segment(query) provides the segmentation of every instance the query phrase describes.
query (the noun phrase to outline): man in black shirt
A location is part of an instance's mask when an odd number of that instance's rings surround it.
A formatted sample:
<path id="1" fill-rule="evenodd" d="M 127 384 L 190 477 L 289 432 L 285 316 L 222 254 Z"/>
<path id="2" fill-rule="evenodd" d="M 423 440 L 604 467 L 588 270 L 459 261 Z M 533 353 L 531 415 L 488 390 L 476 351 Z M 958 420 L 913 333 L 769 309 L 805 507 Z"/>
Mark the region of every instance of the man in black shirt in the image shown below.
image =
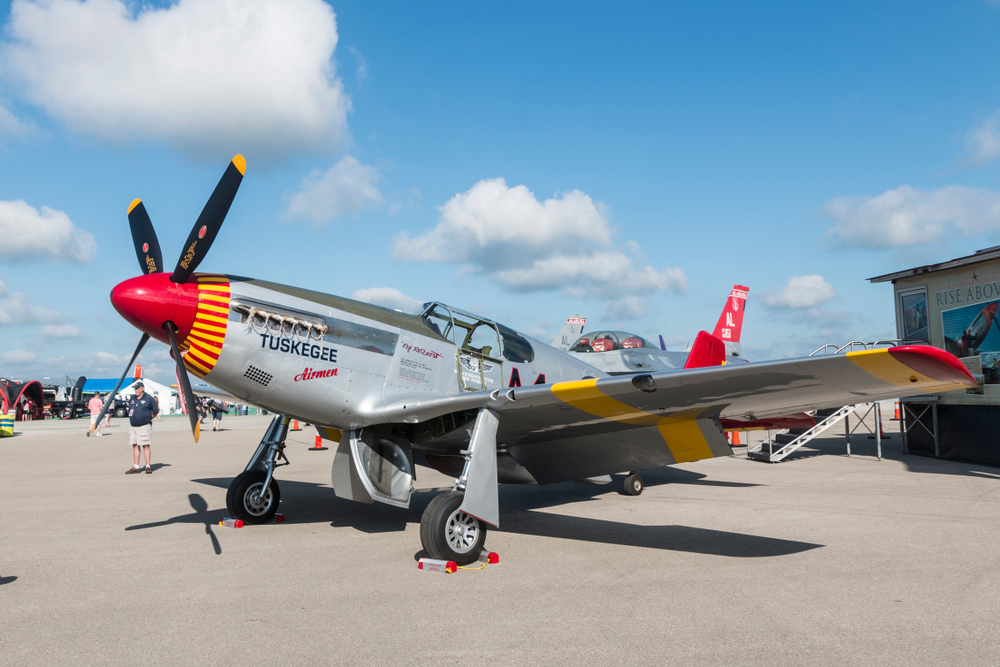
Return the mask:
<path id="1" fill-rule="evenodd" d="M 128 412 L 130 424 L 129 435 L 129 441 L 133 448 L 134 466 L 126 471 L 126 474 L 140 473 L 140 446 L 142 449 L 146 463 L 145 472 L 150 475 L 152 471 L 150 464 L 150 451 L 152 424 L 152 419 L 157 416 L 159 410 L 157 402 L 149 395 L 145 395 L 143 382 L 139 381 L 134 384 L 135 395 L 130 399 Z"/>

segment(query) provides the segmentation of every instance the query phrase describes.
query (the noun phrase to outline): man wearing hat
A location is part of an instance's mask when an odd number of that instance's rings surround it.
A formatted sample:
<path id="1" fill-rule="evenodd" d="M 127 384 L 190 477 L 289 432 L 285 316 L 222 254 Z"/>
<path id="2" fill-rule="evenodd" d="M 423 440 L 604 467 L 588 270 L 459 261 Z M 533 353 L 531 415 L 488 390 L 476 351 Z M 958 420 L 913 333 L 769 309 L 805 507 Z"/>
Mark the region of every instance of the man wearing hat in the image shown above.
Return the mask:
<path id="1" fill-rule="evenodd" d="M 145 472 L 150 475 L 152 471 L 150 464 L 150 451 L 152 424 L 152 419 L 157 416 L 159 410 L 157 402 L 150 396 L 145 394 L 143 382 L 139 381 L 132 385 L 135 393 L 129 402 L 129 418 L 130 422 L 129 441 L 133 448 L 134 466 L 126 471 L 126 474 L 135 474 L 141 472 L 140 461 L 140 446 L 142 449 L 145 460 Z"/>

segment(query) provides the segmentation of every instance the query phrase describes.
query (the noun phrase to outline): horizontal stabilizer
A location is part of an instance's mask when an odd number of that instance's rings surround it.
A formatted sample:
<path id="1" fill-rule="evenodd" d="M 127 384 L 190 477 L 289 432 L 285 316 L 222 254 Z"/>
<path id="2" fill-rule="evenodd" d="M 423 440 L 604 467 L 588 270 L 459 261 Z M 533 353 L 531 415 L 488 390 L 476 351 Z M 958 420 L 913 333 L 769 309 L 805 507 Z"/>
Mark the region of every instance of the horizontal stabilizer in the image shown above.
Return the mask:
<path id="1" fill-rule="evenodd" d="M 684 367 L 686 369 L 701 368 L 724 365 L 726 353 L 725 342 L 705 331 L 700 331 L 695 340 Z"/>

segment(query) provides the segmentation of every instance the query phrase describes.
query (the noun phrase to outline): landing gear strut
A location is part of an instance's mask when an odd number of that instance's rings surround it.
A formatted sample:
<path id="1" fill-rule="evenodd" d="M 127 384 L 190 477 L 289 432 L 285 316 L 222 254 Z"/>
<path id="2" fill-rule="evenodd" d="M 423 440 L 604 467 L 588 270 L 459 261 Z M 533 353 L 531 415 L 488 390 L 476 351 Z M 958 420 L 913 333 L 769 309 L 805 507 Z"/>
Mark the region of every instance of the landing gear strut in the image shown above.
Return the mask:
<path id="1" fill-rule="evenodd" d="M 280 490 L 273 474 L 276 468 L 289 463 L 284 454 L 285 445 L 284 441 L 287 434 L 290 418 L 276 414 L 244 472 L 233 479 L 228 489 L 226 502 L 228 510 L 233 518 L 240 519 L 246 524 L 260 524 L 270 521 L 276 513 L 280 499 Z"/>
<path id="2" fill-rule="evenodd" d="M 499 526 L 497 482 L 497 458 L 496 435 L 499 420 L 496 413 L 483 407 L 479 412 L 470 440 L 469 449 L 462 451 L 465 461 L 462 474 L 456 481 L 453 490 L 433 498 L 422 516 L 420 534 L 422 545 L 431 558 L 454 561 L 461 566 L 476 561 L 483 548 L 488 525 Z"/>

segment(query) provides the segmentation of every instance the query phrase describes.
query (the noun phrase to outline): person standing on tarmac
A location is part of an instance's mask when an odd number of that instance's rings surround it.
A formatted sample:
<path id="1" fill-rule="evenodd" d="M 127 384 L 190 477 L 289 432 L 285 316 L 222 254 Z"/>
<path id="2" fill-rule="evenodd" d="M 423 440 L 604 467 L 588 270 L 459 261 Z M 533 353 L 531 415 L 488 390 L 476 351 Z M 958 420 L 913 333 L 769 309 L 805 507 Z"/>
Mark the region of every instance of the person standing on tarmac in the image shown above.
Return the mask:
<path id="1" fill-rule="evenodd" d="M 101 429 L 101 425 L 96 423 L 98 415 L 103 407 L 103 402 L 100 393 L 95 393 L 88 403 L 88 407 L 90 411 L 90 420 L 91 428 L 94 436 L 102 436 Z"/>
<path id="2" fill-rule="evenodd" d="M 134 463 L 133 467 L 127 470 L 126 474 L 140 473 L 140 447 L 145 459 L 145 472 L 150 475 L 152 471 L 150 464 L 150 450 L 152 426 L 152 420 L 159 412 L 158 405 L 151 396 L 145 394 L 142 381 L 134 383 L 135 395 L 130 399 L 128 412 L 130 424 L 129 435 L 129 441 L 133 448 L 133 455 Z"/>
<path id="3" fill-rule="evenodd" d="M 212 402 L 213 424 L 213 431 L 221 430 L 221 422 L 224 412 L 228 412 L 229 406 L 224 402 L 214 398 Z"/>

